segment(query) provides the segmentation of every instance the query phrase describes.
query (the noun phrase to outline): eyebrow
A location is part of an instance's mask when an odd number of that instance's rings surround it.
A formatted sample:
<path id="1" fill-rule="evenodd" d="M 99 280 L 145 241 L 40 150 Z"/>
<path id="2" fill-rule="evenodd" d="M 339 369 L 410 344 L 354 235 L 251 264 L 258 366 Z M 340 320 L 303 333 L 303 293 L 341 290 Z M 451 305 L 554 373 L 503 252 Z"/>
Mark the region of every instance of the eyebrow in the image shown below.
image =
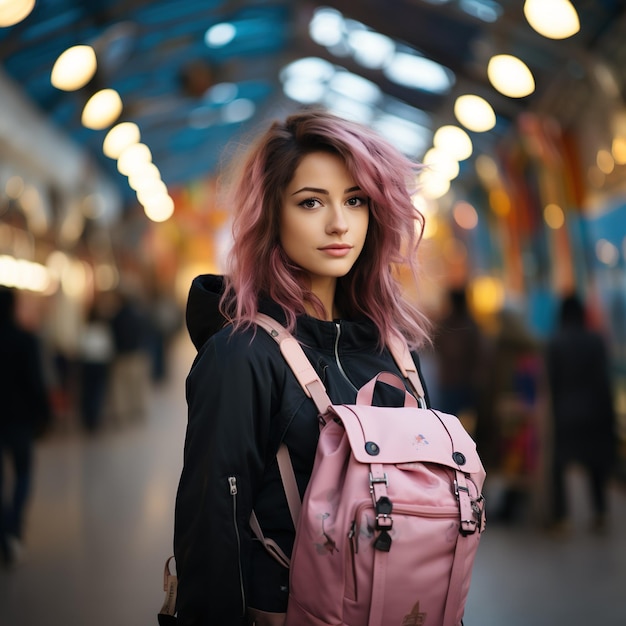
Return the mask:
<path id="1" fill-rule="evenodd" d="M 304 191 L 312 192 L 327 195 L 329 195 L 329 191 L 325 189 L 320 188 L 308 187 L 304 187 L 292 193 L 291 195 L 295 195 Z M 358 185 L 344 190 L 344 193 L 351 193 L 355 191 L 360 191 L 361 189 Z"/>

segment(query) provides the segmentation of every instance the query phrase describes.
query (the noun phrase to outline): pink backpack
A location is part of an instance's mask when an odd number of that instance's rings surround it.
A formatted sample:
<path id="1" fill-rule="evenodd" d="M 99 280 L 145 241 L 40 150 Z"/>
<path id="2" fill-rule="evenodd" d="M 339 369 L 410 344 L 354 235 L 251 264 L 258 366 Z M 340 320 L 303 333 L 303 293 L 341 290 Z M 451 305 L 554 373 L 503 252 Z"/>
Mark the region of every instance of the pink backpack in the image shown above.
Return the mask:
<path id="1" fill-rule="evenodd" d="M 290 588 L 286 626 L 459 626 L 462 621 L 475 555 L 485 524 L 483 486 L 485 472 L 473 441 L 456 417 L 419 406 L 413 395 L 406 393 L 404 407 L 395 408 L 371 406 L 375 385 L 380 382 L 406 390 L 403 381 L 393 373 L 382 372 L 359 390 L 355 405 L 332 405 L 322 383 L 295 338 L 269 316 L 259 315 L 256 321 L 279 343 L 281 351 L 306 393 L 314 400 L 321 417 L 321 429 L 312 475 L 301 504 L 286 446 L 279 450 L 278 461 L 297 535 L 290 561 L 271 540 L 264 538 L 253 513 L 251 527 L 273 556 L 290 567 Z M 415 365 L 405 341 L 399 337 L 388 343 L 398 366 L 423 404 L 423 391 Z"/>

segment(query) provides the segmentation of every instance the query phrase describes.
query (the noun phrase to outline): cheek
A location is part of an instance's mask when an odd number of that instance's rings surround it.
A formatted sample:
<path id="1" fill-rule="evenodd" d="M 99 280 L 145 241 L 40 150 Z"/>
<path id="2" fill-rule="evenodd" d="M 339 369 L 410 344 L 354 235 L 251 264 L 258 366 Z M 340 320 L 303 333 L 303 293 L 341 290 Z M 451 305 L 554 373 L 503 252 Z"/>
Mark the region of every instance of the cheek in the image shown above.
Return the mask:
<path id="1" fill-rule="evenodd" d="M 368 212 L 360 218 L 357 225 L 358 231 L 360 233 L 363 243 L 367 236 L 369 229 L 369 225 L 371 220 L 370 216 Z"/>
<path id="2" fill-rule="evenodd" d="M 290 257 L 299 250 L 302 246 L 303 233 L 297 221 L 284 218 L 281 218 L 279 222 L 278 236 L 280 244 L 283 249 Z"/>

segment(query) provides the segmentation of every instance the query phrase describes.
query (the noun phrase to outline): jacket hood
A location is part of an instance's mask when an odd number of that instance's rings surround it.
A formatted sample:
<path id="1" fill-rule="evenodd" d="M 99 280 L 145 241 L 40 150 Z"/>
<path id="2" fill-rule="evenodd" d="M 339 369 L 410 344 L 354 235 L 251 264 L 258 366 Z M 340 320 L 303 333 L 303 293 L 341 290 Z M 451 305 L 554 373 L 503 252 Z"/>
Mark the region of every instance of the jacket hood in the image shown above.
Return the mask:
<path id="1" fill-rule="evenodd" d="M 220 313 L 219 302 L 224 290 L 225 282 L 222 276 L 205 274 L 198 276 L 193 280 L 188 297 L 186 309 L 186 324 L 191 340 L 198 351 L 208 339 L 222 328 L 227 322 L 224 316 Z"/>
<path id="2" fill-rule="evenodd" d="M 223 276 L 219 275 L 204 274 L 196 277 L 192 282 L 187 300 L 186 313 L 186 324 L 191 340 L 198 351 L 208 339 L 229 323 L 219 310 L 219 303 L 225 287 L 225 280 Z M 273 317 L 282 324 L 286 323 L 286 316 L 279 305 L 266 299 L 260 299 L 259 310 Z"/>

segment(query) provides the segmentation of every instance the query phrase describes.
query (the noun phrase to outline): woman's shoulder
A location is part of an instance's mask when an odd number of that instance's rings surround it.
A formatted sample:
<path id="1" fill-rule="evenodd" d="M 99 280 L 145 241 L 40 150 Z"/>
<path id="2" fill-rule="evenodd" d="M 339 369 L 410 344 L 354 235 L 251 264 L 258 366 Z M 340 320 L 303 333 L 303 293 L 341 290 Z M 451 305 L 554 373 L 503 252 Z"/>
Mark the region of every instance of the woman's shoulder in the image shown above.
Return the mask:
<path id="1" fill-rule="evenodd" d="M 220 370 L 229 370 L 234 367 L 266 367 L 269 362 L 277 361 L 282 358 L 278 347 L 270 336 L 262 328 L 255 326 L 248 327 L 241 329 L 236 329 L 229 325 L 217 331 L 205 342 L 198 352 L 194 363 L 212 361 Z"/>

